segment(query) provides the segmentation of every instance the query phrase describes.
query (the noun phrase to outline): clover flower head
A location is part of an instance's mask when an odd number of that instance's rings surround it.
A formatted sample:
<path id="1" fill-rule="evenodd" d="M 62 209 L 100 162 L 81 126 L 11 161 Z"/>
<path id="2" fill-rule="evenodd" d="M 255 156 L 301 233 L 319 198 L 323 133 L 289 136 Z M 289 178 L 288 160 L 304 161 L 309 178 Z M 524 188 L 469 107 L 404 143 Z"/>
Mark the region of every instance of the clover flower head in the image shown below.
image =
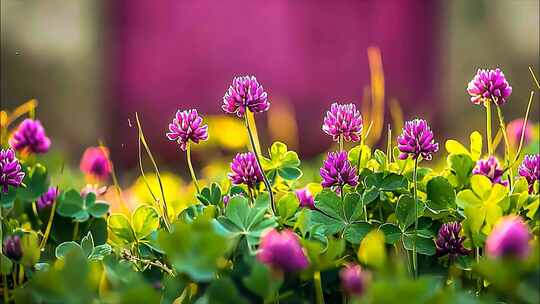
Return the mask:
<path id="1" fill-rule="evenodd" d="M 232 183 L 237 185 L 240 184 L 244 184 L 251 188 L 256 187 L 263 179 L 262 172 L 257 163 L 256 157 L 253 152 L 248 152 L 246 153 L 237 153 L 230 165 L 232 172 L 227 175 L 232 182 Z"/>
<path id="2" fill-rule="evenodd" d="M 3 243 L 3 252 L 5 256 L 13 260 L 17 261 L 21 259 L 23 255 L 20 237 L 17 235 L 7 236 Z"/>
<path id="3" fill-rule="evenodd" d="M 186 151 L 188 142 L 190 141 L 197 143 L 208 139 L 208 125 L 202 125 L 202 118 L 195 109 L 182 111 L 178 110 L 173 121 L 169 125 L 169 132 L 165 134 L 169 140 L 179 142 L 181 150 Z"/>
<path id="4" fill-rule="evenodd" d="M 313 194 L 311 193 L 307 187 L 304 188 L 300 189 L 299 189 L 295 191 L 298 201 L 299 199 L 300 206 L 304 208 L 315 209 L 314 200 Z"/>
<path id="5" fill-rule="evenodd" d="M 438 236 L 436 240 L 436 245 L 437 255 L 440 256 L 448 255 L 450 259 L 455 260 L 459 256 L 468 255 L 470 251 L 463 246 L 463 243 L 465 239 L 463 236 L 460 236 L 461 226 L 460 222 L 450 222 L 442 225 L 438 232 Z"/>
<path id="6" fill-rule="evenodd" d="M 476 165 L 473 170 L 473 174 L 483 175 L 489 178 L 494 184 L 497 183 L 506 186 L 508 185 L 508 181 L 503 181 L 502 179 L 504 171 L 500 164 L 495 156 L 490 156 L 486 159 L 482 159 L 477 161 Z"/>
<path id="7" fill-rule="evenodd" d="M 540 154 L 536 154 L 534 155 L 526 155 L 522 163 L 519 168 L 518 172 L 520 176 L 525 177 L 528 183 L 529 187 L 529 193 L 532 193 L 534 190 L 534 183 L 540 180 Z"/>
<path id="8" fill-rule="evenodd" d="M 473 79 L 468 83 L 467 92 L 471 97 L 470 99 L 473 104 L 481 104 L 486 101 L 491 101 L 498 105 L 504 105 L 512 92 L 512 88 L 507 81 L 503 72 L 498 67 L 494 70 L 486 69 L 478 69 L 477 73 Z"/>
<path id="9" fill-rule="evenodd" d="M 496 223 L 486 241 L 486 249 L 488 256 L 493 258 L 506 257 L 512 257 L 522 259 L 527 258 L 530 252 L 529 242 L 531 237 L 528 227 L 519 216 L 505 216 Z"/>
<path id="10" fill-rule="evenodd" d="M 271 229 L 263 236 L 259 247 L 259 251 L 256 258 L 261 262 L 275 269 L 287 272 L 294 272 L 308 268 L 309 262 L 296 234 L 290 230 L 287 229 L 280 232 L 274 229 Z"/>
<path id="11" fill-rule="evenodd" d="M 267 111 L 270 106 L 267 93 L 265 91 L 262 85 L 259 84 L 255 76 L 245 76 L 241 77 L 235 77 L 232 84 L 228 89 L 223 98 L 223 102 L 222 109 L 227 113 L 233 114 L 234 113 L 239 117 L 243 117 L 247 109 L 254 113 L 259 113 Z"/>
<path id="12" fill-rule="evenodd" d="M 326 114 L 322 127 L 323 131 L 332 137 L 334 141 L 338 141 L 341 135 L 345 141 L 349 141 L 356 142 L 360 140 L 363 127 L 363 121 L 360 113 L 354 104 L 343 104 L 333 103 L 330 109 Z"/>
<path id="13" fill-rule="evenodd" d="M 104 180 L 111 174 L 112 170 L 112 166 L 109 159 L 109 152 L 107 148 L 103 147 L 90 147 L 85 150 L 80 163 L 80 169 L 82 172 L 99 180 Z"/>
<path id="14" fill-rule="evenodd" d="M 523 127 L 526 120 L 519 118 L 521 119 L 516 119 L 511 121 L 508 125 L 506 129 L 507 129 L 508 138 L 511 145 L 519 145 L 521 139 L 522 131 L 523 133 L 523 141 L 524 145 L 528 145 L 532 140 L 534 136 L 534 131 L 531 125 L 530 121 L 527 121 L 524 132 L 523 131 Z"/>
<path id="15" fill-rule="evenodd" d="M 45 130 L 39 120 L 26 119 L 21 122 L 16 131 L 12 135 L 9 140 L 9 145 L 14 149 L 18 151 L 26 150 L 33 153 L 46 153 L 49 149 L 51 144 L 51 140 L 46 136 Z"/>
<path id="16" fill-rule="evenodd" d="M 355 167 L 352 166 L 348 159 L 347 152 L 343 151 L 339 152 L 332 152 L 328 153 L 327 159 L 323 163 L 323 165 L 320 169 L 320 175 L 323 179 L 321 185 L 326 188 L 330 188 L 335 187 L 339 188 L 345 185 L 354 186 L 358 185 L 358 175 Z"/>
<path id="17" fill-rule="evenodd" d="M 38 198 L 36 202 L 38 210 L 39 209 L 44 209 L 51 206 L 58 197 L 59 193 L 58 188 L 56 187 L 50 187 L 49 189 Z"/>
<path id="18" fill-rule="evenodd" d="M 339 274 L 342 288 L 348 295 L 356 297 L 360 296 L 364 293 L 366 286 L 367 277 L 366 273 L 362 270 L 361 266 L 356 264 L 350 264 L 341 270 Z"/>
<path id="19" fill-rule="evenodd" d="M 410 155 L 414 160 L 421 156 L 423 159 L 430 160 L 432 159 L 432 154 L 438 151 L 439 145 L 434 140 L 434 135 L 426 121 L 421 119 L 415 119 L 405 123 L 402 133 L 397 139 L 398 143 L 398 148 L 402 154 L 398 155 L 400 159 L 407 159 Z"/>
<path id="20" fill-rule="evenodd" d="M 22 170 L 21 164 L 15 155 L 15 151 L 9 147 L 7 150 L 0 150 L 0 187 L 2 188 L 0 192 L 7 193 L 8 191 L 8 186 L 19 187 L 21 184 L 25 175 L 25 174 Z"/>

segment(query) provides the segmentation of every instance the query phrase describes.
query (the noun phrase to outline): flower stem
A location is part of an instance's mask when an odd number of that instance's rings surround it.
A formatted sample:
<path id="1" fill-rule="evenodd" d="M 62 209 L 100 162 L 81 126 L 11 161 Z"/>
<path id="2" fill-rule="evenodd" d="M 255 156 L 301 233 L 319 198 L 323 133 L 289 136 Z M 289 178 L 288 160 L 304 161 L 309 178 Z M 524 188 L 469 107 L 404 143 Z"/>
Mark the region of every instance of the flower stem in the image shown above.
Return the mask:
<path id="1" fill-rule="evenodd" d="M 338 141 L 339 143 L 339 150 L 340 152 L 344 150 L 344 145 L 343 134 L 340 134 L 339 137 Z"/>
<path id="2" fill-rule="evenodd" d="M 484 103 L 486 110 L 486 131 L 488 150 L 488 155 L 493 155 L 492 131 L 492 127 L 491 106 L 491 100 L 486 100 Z"/>
<path id="3" fill-rule="evenodd" d="M 244 116 L 245 118 L 245 123 L 248 134 L 250 141 L 257 163 L 262 174 L 264 184 L 269 194 L 270 202 L 272 211 L 274 215 L 277 215 L 272 189 L 272 187 L 268 179 L 267 178 L 265 173 L 261 164 L 260 158 L 256 148 L 255 140 L 249 122 L 247 113 L 246 112 Z"/>
<path id="4" fill-rule="evenodd" d="M 189 141 L 187 144 L 186 154 L 187 156 L 187 161 L 191 176 L 193 181 L 196 188 L 197 194 L 200 194 L 200 189 L 193 167 L 191 159 L 191 145 Z"/>
<path id="5" fill-rule="evenodd" d="M 417 253 L 416 242 L 417 237 L 418 223 L 418 209 L 417 211 L 418 206 L 417 185 L 417 176 L 418 158 L 416 158 L 415 161 L 414 165 L 413 180 L 413 186 L 414 204 L 415 220 L 415 232 L 413 242 L 413 269 L 414 277 L 417 278 L 418 276 Z"/>
<path id="6" fill-rule="evenodd" d="M 41 249 L 42 251 L 45 246 L 49 236 L 52 226 L 52 224 L 56 208 L 56 200 L 54 200 L 52 206 L 51 210 L 47 224 L 44 234 L 42 241 L 41 239 L 40 249 Z"/>
<path id="7" fill-rule="evenodd" d="M 76 238 L 78 234 L 79 226 L 79 222 L 77 222 L 79 221 L 75 222 L 75 224 L 73 232 L 72 240 L 75 241 L 76 241 Z"/>
<path id="8" fill-rule="evenodd" d="M 511 153 L 510 146 L 507 133 L 503 115 L 502 111 L 499 105 L 496 105 L 499 122 L 500 128 L 503 135 L 504 140 L 505 144 L 505 165 L 508 167 L 511 161 Z M 509 170 L 509 186 L 511 189 L 512 185 L 513 175 L 512 170 Z"/>
<path id="9" fill-rule="evenodd" d="M 321 280 L 321 275 L 319 271 L 316 271 L 314 274 L 313 278 L 315 287 L 316 297 L 316 303 L 319 304 L 325 304 L 324 299 Z"/>

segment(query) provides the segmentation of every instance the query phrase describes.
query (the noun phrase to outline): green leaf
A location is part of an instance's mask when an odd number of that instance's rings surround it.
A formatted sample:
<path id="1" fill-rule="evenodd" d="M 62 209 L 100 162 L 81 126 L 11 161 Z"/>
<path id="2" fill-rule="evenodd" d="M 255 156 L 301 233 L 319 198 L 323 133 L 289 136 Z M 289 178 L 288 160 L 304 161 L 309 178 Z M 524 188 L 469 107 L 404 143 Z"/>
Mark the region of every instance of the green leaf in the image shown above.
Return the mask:
<path id="1" fill-rule="evenodd" d="M 135 234 L 136 238 L 140 240 L 146 237 L 154 231 L 156 231 L 159 227 L 159 215 L 155 208 L 151 206 L 147 205 L 140 205 L 134 212 L 132 216 L 132 227 Z"/>
<path id="2" fill-rule="evenodd" d="M 345 218 L 349 223 L 359 220 L 363 213 L 363 204 L 362 197 L 356 192 L 352 192 L 345 195 L 343 206 L 345 213 Z"/>
<path id="3" fill-rule="evenodd" d="M 341 219 L 344 217 L 341 204 L 341 200 L 339 196 L 334 192 L 329 189 L 325 189 L 319 193 L 315 198 L 315 207 L 320 210 L 324 213 L 329 216 L 337 219 Z"/>
<path id="4" fill-rule="evenodd" d="M 13 266 L 13 264 L 11 260 L 4 255 L 2 254 L 0 254 L 0 274 L 3 275 L 7 275 L 11 273 Z"/>
<path id="5" fill-rule="evenodd" d="M 278 169 L 278 172 L 279 176 L 286 180 L 295 180 L 301 177 L 302 173 L 303 172 L 299 169 L 294 167 L 283 167 L 285 168 Z"/>
<path id="6" fill-rule="evenodd" d="M 438 211 L 449 209 L 455 209 L 455 201 L 456 195 L 454 190 L 452 186 L 447 179 L 441 176 L 438 176 L 431 179 L 427 184 L 427 192 L 428 206 L 432 209 Z"/>
<path id="7" fill-rule="evenodd" d="M 204 296 L 198 300 L 196 304 L 227 304 L 231 303 L 240 304 L 247 304 L 248 302 L 239 293 L 231 279 L 227 277 L 222 278 L 212 282 L 206 291 Z"/>
<path id="8" fill-rule="evenodd" d="M 452 180 L 450 181 L 454 187 L 461 188 L 467 186 L 473 170 L 475 163 L 469 155 L 463 154 L 450 154 L 447 159 L 447 165 L 449 169 Z"/>
<path id="9" fill-rule="evenodd" d="M 358 168 L 358 160 L 361 154 L 360 168 L 364 168 L 367 166 L 367 162 L 371 159 L 371 149 L 366 145 L 360 146 L 362 145 L 359 145 L 349 150 L 348 156 L 349 160 L 354 167 Z"/>
<path id="10" fill-rule="evenodd" d="M 86 236 L 81 240 L 81 247 L 83 250 L 86 256 L 88 256 L 93 252 L 94 248 L 94 242 L 92 234 L 89 231 Z"/>
<path id="11" fill-rule="evenodd" d="M 214 279 L 214 274 L 218 267 L 219 262 L 228 250 L 230 245 L 230 240 L 218 233 L 216 231 L 211 221 L 205 218 L 198 218 L 190 224 L 177 222 L 173 227 L 173 232 L 169 233 L 163 230 L 158 233 L 158 244 L 166 254 L 167 258 L 171 264 L 178 272 L 188 274 L 194 281 L 209 281 Z"/>
<path id="12" fill-rule="evenodd" d="M 369 232 L 373 229 L 372 225 L 366 222 L 359 222 L 357 223 L 351 224 L 346 226 L 345 230 L 343 235 L 346 240 L 353 244 L 360 244 L 360 243 Z"/>
<path id="13" fill-rule="evenodd" d="M 374 186 L 371 186 L 371 188 L 365 190 L 363 194 L 362 193 L 362 198 L 363 204 L 368 205 L 376 200 L 380 196 L 380 192 L 378 188 Z"/>
<path id="14" fill-rule="evenodd" d="M 9 185 L 8 190 L 8 194 L 1 192 L 0 199 L 0 208 L 5 208 L 7 209 L 12 208 L 17 194 L 17 189 Z"/>
<path id="15" fill-rule="evenodd" d="M 385 223 L 379 227 L 379 230 L 383 232 L 385 236 L 385 242 L 389 244 L 393 244 L 398 241 L 401 237 L 402 233 L 400 228 L 397 226 L 393 224 L 389 223 Z"/>
<path id="16" fill-rule="evenodd" d="M 387 174 L 381 172 L 377 173 L 371 174 L 366 177 L 364 182 L 367 189 L 374 187 L 382 191 L 395 191 L 401 189 L 405 189 L 408 184 L 407 180 L 404 176 L 393 173 Z"/>
<path id="17" fill-rule="evenodd" d="M 416 249 L 419 254 L 426 255 L 430 256 L 435 254 L 436 252 L 436 248 L 433 239 L 429 238 L 425 238 L 418 236 L 416 239 Z M 413 249 L 414 239 L 414 235 L 406 234 L 404 236 L 404 246 L 407 250 L 411 250 Z"/>
<path id="18" fill-rule="evenodd" d="M 280 198 L 277 203 L 278 213 L 281 218 L 286 221 L 295 215 L 297 210 L 299 207 L 299 202 L 297 196 L 293 193 L 289 192 Z"/>
<path id="19" fill-rule="evenodd" d="M 250 207 L 247 199 L 242 196 L 234 196 L 229 202 L 225 210 L 225 215 L 218 218 L 219 223 L 223 225 L 227 231 L 233 235 L 238 240 L 245 239 L 250 250 L 254 250 L 255 246 L 259 244 L 260 238 L 264 231 L 277 225 L 274 217 L 264 217 L 268 208 L 268 201 L 265 196 L 259 195 L 258 200 L 254 206 Z"/>
<path id="20" fill-rule="evenodd" d="M 58 201 L 57 213 L 65 217 L 75 218 L 76 217 L 84 217 L 85 210 L 84 201 L 78 191 L 73 189 L 63 193 L 59 196 Z"/>
<path id="21" fill-rule="evenodd" d="M 104 201 L 98 201 L 88 208 L 88 213 L 94 217 L 98 218 L 103 216 L 109 211 L 109 207 L 110 207 L 108 203 Z"/>
<path id="22" fill-rule="evenodd" d="M 123 214 L 111 214 L 108 219 L 108 227 L 112 234 L 117 238 L 124 243 L 133 243 L 136 239 L 135 234 L 132 228 L 128 218 Z"/>
<path id="23" fill-rule="evenodd" d="M 55 254 L 56 258 L 60 259 L 64 259 L 65 257 L 70 251 L 75 250 L 79 250 L 83 253 L 83 250 L 81 246 L 75 242 L 71 241 L 67 242 L 64 242 L 57 246 L 55 250 Z"/>
<path id="24" fill-rule="evenodd" d="M 255 260 L 251 269 L 251 273 L 247 276 L 242 279 L 242 281 L 247 288 L 252 292 L 260 296 L 264 300 L 268 300 L 275 295 L 281 286 L 283 282 L 283 278 L 279 276 L 274 276 L 270 268 L 263 264 Z"/>
<path id="25" fill-rule="evenodd" d="M 24 201 L 33 201 L 37 199 L 45 192 L 46 192 L 49 186 L 49 182 L 47 176 L 47 172 L 46 168 L 42 165 L 38 163 L 29 170 L 26 175 L 23 181 L 27 187 L 22 187 L 18 188 L 17 193 L 18 198 Z"/>
<path id="26" fill-rule="evenodd" d="M 462 144 L 455 140 L 447 140 L 445 144 L 445 147 L 448 153 L 451 154 L 469 154 L 469 150 L 464 146 Z"/>
<path id="27" fill-rule="evenodd" d="M 101 260 L 106 256 L 111 254 L 112 250 L 111 246 L 107 244 L 101 244 L 103 245 L 96 246 L 93 250 L 89 257 L 88 256 L 89 260 Z"/>
<path id="28" fill-rule="evenodd" d="M 476 174 L 471 177 L 471 187 L 474 193 L 479 197 L 484 200 L 488 198 L 488 197 L 492 188 L 492 183 L 490 179 L 483 175 Z"/>
<path id="29" fill-rule="evenodd" d="M 38 237 L 35 232 L 29 232 L 31 233 L 26 233 L 22 236 L 21 241 L 21 250 L 23 253 L 20 263 L 28 267 L 32 267 L 36 263 L 38 262 L 40 257 L 41 253 L 39 246 Z"/>
<path id="30" fill-rule="evenodd" d="M 413 197 L 407 194 L 400 196 L 400 197 L 397 203 L 395 213 L 398 220 L 399 226 L 404 232 L 407 228 L 415 222 L 415 202 Z"/>

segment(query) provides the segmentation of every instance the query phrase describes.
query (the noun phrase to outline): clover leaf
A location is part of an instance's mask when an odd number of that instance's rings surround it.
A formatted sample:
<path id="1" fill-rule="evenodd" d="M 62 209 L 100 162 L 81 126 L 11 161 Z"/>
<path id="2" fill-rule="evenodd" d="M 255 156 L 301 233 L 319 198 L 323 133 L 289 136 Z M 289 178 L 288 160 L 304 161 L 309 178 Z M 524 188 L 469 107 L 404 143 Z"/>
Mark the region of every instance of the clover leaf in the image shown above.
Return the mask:
<path id="1" fill-rule="evenodd" d="M 202 204 L 207 205 L 211 204 L 214 205 L 219 205 L 222 199 L 222 192 L 220 187 L 218 183 L 213 182 L 210 187 L 204 187 L 199 194 L 196 195 L 197 198 Z"/>
<path id="2" fill-rule="evenodd" d="M 246 241 L 249 250 L 254 252 L 255 246 L 259 244 L 260 238 L 264 231 L 277 225 L 275 218 L 266 216 L 266 212 L 268 208 L 268 200 L 264 199 L 261 199 L 256 202 L 254 206 L 250 207 L 248 199 L 243 196 L 238 195 L 231 198 L 225 209 L 224 215 L 218 218 L 219 223 L 229 232 L 236 241 Z"/>
<path id="3" fill-rule="evenodd" d="M 62 243 L 56 247 L 55 252 L 55 256 L 59 259 L 64 259 L 69 252 L 73 250 L 79 250 L 90 260 L 101 260 L 112 252 L 111 246 L 107 244 L 103 244 L 98 246 L 94 246 L 94 241 L 91 232 L 87 232 L 89 233 L 82 239 L 80 244 L 72 241 Z"/>
<path id="4" fill-rule="evenodd" d="M 96 201 L 96 195 L 93 193 L 88 193 L 84 199 L 77 190 L 72 189 L 61 194 L 58 198 L 58 204 L 57 213 L 62 216 L 71 218 L 77 222 L 83 222 L 89 219 L 90 216 L 96 217 L 101 217 L 109 211 L 109 204 L 104 201 Z"/>
<path id="5" fill-rule="evenodd" d="M 343 200 L 334 192 L 326 188 L 315 197 L 315 205 L 318 210 L 311 211 L 311 224 L 322 229 L 323 234 L 328 236 L 339 232 L 349 242 L 358 245 L 365 235 L 372 229 L 372 225 L 361 220 L 363 213 L 363 209 L 364 203 L 361 195 L 356 192 L 347 193 Z"/>
<path id="6" fill-rule="evenodd" d="M 133 213 L 130 219 L 123 214 L 115 213 L 117 214 L 111 214 L 108 219 L 108 228 L 112 235 L 112 240 L 119 244 L 130 244 L 137 242 L 148 243 L 147 239 L 149 235 L 158 229 L 160 224 L 159 219 L 159 215 L 154 207 L 147 205 L 140 205 Z"/>
<path id="7" fill-rule="evenodd" d="M 49 186 L 49 182 L 47 173 L 47 169 L 39 163 L 32 167 L 25 167 L 26 175 L 23 181 L 26 186 L 17 189 L 17 198 L 18 198 L 24 201 L 34 201 L 40 197 L 44 192 L 46 192 Z"/>
<path id="8" fill-rule="evenodd" d="M 300 160 L 296 152 L 287 150 L 287 146 L 283 143 L 279 142 L 274 142 L 269 151 L 270 159 L 262 157 L 261 161 L 264 171 L 267 172 L 267 176 L 274 182 L 277 176 L 278 176 L 286 180 L 296 180 L 302 176 L 302 171 L 298 168 L 300 165 Z"/>

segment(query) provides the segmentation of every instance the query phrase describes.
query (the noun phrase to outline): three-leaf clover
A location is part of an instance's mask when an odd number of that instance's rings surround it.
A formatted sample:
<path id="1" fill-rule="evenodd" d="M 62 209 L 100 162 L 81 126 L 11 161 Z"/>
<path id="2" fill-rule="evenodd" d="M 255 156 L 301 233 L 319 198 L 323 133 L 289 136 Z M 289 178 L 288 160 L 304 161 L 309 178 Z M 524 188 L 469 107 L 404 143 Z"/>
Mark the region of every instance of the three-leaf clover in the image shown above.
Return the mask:
<path id="1" fill-rule="evenodd" d="M 80 244 L 72 241 L 62 243 L 58 245 L 55 251 L 55 255 L 58 259 L 62 259 L 72 250 L 79 250 L 83 252 L 86 257 L 90 260 L 102 260 L 103 258 L 111 253 L 112 249 L 110 245 L 106 244 L 95 246 L 92 234 L 90 232 L 84 237 L 83 237 Z"/>
<path id="2" fill-rule="evenodd" d="M 91 192 L 87 194 L 85 198 L 82 197 L 78 191 L 73 189 L 61 194 L 58 198 L 58 202 L 57 213 L 62 216 L 71 218 L 77 222 L 85 222 L 90 216 L 97 217 L 101 217 L 107 213 L 109 209 L 109 204 L 104 201 L 96 201 L 96 195 Z"/>
<path id="3" fill-rule="evenodd" d="M 300 165 L 300 159 L 295 151 L 288 151 L 286 144 L 279 142 L 274 142 L 269 150 L 270 159 L 262 157 L 261 162 L 264 170 L 271 181 L 274 182 L 277 176 L 281 177 L 285 180 L 295 180 L 301 177 L 302 171 L 298 168 Z"/>

